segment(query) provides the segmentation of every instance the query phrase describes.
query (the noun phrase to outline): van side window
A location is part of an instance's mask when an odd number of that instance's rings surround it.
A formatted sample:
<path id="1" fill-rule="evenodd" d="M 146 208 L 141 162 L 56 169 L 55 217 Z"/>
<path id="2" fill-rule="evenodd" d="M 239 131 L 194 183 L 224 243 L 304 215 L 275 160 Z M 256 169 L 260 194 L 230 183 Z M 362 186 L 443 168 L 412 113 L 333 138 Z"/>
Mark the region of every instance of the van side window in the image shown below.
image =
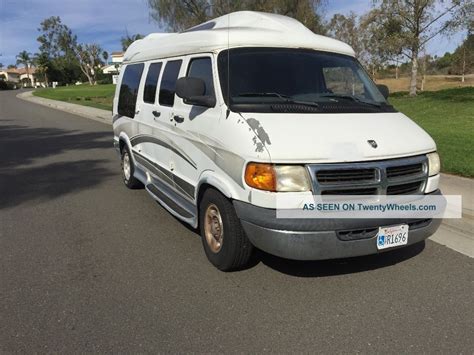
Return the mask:
<path id="1" fill-rule="evenodd" d="M 167 61 L 161 81 L 160 91 L 159 98 L 159 104 L 166 106 L 173 106 L 174 102 L 175 95 L 176 83 L 181 65 L 183 60 Z"/>
<path id="2" fill-rule="evenodd" d="M 118 111 L 119 115 L 126 116 L 132 118 L 135 116 L 136 104 L 140 82 L 144 66 L 144 63 L 139 64 L 127 65 L 122 79 L 119 95 L 118 107 Z"/>
<path id="3" fill-rule="evenodd" d="M 198 58 L 192 59 L 189 65 L 188 70 L 187 76 L 201 79 L 206 83 L 206 87 L 205 96 L 214 96 L 214 89 L 212 67 L 212 63 L 210 57 L 204 58 Z"/>
<path id="4" fill-rule="evenodd" d="M 163 63 L 153 63 L 149 66 L 144 87 L 143 101 L 146 103 L 151 103 L 151 104 L 155 103 L 156 89 L 157 89 L 158 79 L 161 69 Z"/>

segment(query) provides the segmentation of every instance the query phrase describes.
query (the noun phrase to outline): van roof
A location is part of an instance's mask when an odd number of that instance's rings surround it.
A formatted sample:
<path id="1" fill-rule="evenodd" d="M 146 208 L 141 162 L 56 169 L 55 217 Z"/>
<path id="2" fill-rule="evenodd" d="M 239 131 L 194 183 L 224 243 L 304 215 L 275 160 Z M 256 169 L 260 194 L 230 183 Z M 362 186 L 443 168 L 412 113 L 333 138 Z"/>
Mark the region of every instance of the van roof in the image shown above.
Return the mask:
<path id="1" fill-rule="evenodd" d="M 180 33 L 153 33 L 140 40 L 134 41 L 127 50 L 124 56 L 124 63 L 131 62 L 137 62 L 155 59 L 196 53 L 211 52 L 217 52 L 223 49 L 239 47 L 269 47 L 302 48 L 333 52 L 352 56 L 356 55 L 353 50 L 348 44 L 331 38 L 315 34 L 298 21 L 290 17 L 274 14 L 250 11 L 239 11 L 222 16 L 186 30 Z"/>

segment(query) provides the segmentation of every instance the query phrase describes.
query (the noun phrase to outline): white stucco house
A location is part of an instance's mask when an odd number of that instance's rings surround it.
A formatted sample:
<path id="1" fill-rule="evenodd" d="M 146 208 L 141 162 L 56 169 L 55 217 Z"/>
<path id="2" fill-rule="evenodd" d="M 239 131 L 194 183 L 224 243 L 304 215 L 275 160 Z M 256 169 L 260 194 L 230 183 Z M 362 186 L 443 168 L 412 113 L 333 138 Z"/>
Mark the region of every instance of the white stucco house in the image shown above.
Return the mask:
<path id="1" fill-rule="evenodd" d="M 21 84 L 24 87 L 30 86 L 37 87 L 45 87 L 46 85 L 36 74 L 36 68 L 33 66 L 28 68 L 28 74 L 26 68 L 4 68 L 0 69 L 0 80 L 3 80 Z"/>
<path id="2" fill-rule="evenodd" d="M 112 52 L 111 57 L 111 63 L 105 64 L 102 68 L 102 73 L 112 75 L 112 80 L 113 84 L 116 84 L 122 63 L 123 62 L 124 52 Z"/>

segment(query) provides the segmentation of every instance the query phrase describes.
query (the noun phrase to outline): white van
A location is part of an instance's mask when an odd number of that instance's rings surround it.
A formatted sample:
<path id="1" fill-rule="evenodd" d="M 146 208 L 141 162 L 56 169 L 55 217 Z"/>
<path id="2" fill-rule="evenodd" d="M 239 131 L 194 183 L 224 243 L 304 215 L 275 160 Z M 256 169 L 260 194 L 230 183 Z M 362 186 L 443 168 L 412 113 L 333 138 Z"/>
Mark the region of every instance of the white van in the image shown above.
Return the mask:
<path id="1" fill-rule="evenodd" d="M 375 234 L 379 227 L 404 224 L 409 230 L 407 245 L 423 241 L 437 230 L 441 220 L 357 219 L 276 219 L 276 198 L 281 194 L 309 195 L 332 194 L 390 195 L 405 194 L 439 194 L 439 161 L 434 141 L 427 133 L 386 101 L 388 88 L 376 86 L 354 57 L 354 52 L 348 44 L 313 33 L 296 20 L 279 15 L 245 11 L 229 14 L 177 34 L 153 34 L 133 43 L 126 52 L 115 95 L 113 111 L 114 144 L 121 156 L 124 183 L 131 189 L 142 186 L 174 216 L 200 230 L 205 252 L 211 263 L 221 270 L 241 269 L 248 262 L 254 247 L 285 258 L 304 260 L 326 259 L 374 254 L 380 252 L 376 245 Z"/>

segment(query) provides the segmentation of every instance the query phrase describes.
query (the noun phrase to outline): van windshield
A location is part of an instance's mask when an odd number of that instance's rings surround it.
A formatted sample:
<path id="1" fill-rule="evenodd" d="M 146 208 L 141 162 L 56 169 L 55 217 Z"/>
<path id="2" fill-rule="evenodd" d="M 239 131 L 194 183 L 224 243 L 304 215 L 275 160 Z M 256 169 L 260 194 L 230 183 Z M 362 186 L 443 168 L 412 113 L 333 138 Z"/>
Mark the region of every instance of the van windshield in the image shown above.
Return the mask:
<path id="1" fill-rule="evenodd" d="M 356 59 L 349 56 L 326 52 L 302 49 L 272 48 L 255 48 L 238 48 L 222 51 L 218 58 L 218 66 L 222 92 L 226 102 L 232 111 L 243 112 L 273 112 L 332 113 L 385 112 L 395 112 L 394 108 L 388 104 L 384 97 Z M 228 82 L 228 71 L 230 71 L 230 82 Z M 228 87 L 230 92 L 228 96 Z"/>

